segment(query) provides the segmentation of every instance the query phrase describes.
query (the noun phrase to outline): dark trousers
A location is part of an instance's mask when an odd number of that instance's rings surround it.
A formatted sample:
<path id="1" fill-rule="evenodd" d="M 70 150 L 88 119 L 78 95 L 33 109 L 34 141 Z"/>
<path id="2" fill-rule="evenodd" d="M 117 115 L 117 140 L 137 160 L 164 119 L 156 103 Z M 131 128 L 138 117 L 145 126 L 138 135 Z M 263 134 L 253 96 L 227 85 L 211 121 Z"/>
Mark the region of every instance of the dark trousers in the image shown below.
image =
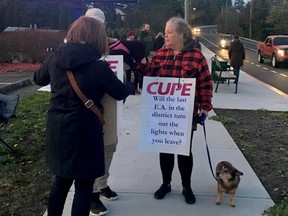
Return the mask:
<path id="1" fill-rule="evenodd" d="M 92 195 L 93 189 L 94 179 L 90 179 L 88 180 L 75 180 L 74 184 L 75 186 L 75 192 L 71 212 L 71 216 L 89 216 Z M 48 216 L 61 216 L 63 212 L 64 207 L 66 198 L 71 186 L 72 186 L 74 180 L 70 179 L 63 178 L 58 176 L 56 176 L 54 183 L 53 183 L 48 203 Z"/>
<path id="2" fill-rule="evenodd" d="M 177 155 L 178 163 L 178 168 L 180 172 L 182 183 L 183 188 L 186 188 L 191 187 L 191 179 L 193 164 L 193 158 L 191 150 L 189 156 L 179 155 Z M 174 154 L 162 153 L 160 153 L 160 166 L 162 174 L 163 184 L 170 184 L 170 183 L 172 179 L 172 173 L 174 166 Z"/>
<path id="3" fill-rule="evenodd" d="M 143 74 L 139 74 L 139 89 L 143 90 L 142 89 L 143 85 Z"/>
<path id="4" fill-rule="evenodd" d="M 238 79 L 234 81 L 238 82 L 240 70 L 240 66 L 233 66 L 233 74 L 238 77 Z"/>
<path id="5" fill-rule="evenodd" d="M 133 71 L 131 69 L 127 70 L 126 71 L 126 80 L 127 82 L 131 82 L 131 77 L 132 71 L 134 75 L 134 79 L 133 82 L 136 90 L 137 88 L 138 90 L 139 78 L 139 72 L 137 70 L 133 70 Z"/>

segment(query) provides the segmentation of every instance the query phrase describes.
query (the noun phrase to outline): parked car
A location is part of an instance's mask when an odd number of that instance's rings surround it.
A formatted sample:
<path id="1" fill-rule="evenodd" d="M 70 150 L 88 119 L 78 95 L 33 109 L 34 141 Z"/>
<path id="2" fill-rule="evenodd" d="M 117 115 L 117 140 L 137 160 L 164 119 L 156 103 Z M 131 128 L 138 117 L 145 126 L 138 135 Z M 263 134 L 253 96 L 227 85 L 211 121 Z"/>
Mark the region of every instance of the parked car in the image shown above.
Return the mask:
<path id="1" fill-rule="evenodd" d="M 271 63 L 274 68 L 278 67 L 280 63 L 284 62 L 288 62 L 288 35 L 270 35 L 272 36 L 268 36 L 265 40 L 264 43 L 258 43 L 257 46 L 257 55 L 259 63 L 263 63 L 265 58 L 271 60 Z"/>

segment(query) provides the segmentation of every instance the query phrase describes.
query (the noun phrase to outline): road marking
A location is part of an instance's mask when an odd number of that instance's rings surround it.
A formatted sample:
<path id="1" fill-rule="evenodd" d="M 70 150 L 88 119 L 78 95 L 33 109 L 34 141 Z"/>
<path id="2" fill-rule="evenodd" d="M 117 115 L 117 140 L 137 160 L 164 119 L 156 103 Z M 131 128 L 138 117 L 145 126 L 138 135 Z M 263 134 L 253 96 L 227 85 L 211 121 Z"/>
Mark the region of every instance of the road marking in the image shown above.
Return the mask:
<path id="1" fill-rule="evenodd" d="M 203 37 L 200 38 L 202 38 L 208 42 L 209 43 L 215 46 L 215 47 L 219 47 L 219 46 L 207 39 Z"/>
<path id="2" fill-rule="evenodd" d="M 278 72 L 273 70 L 268 69 L 270 68 L 263 67 L 260 65 L 256 64 L 252 62 L 250 62 L 246 60 L 246 62 L 251 63 L 249 64 L 256 65 L 258 67 L 263 69 L 264 70 L 270 71 L 271 73 L 278 74 Z M 281 73 L 280 75 L 286 78 L 288 78 L 288 75 L 284 74 Z"/>

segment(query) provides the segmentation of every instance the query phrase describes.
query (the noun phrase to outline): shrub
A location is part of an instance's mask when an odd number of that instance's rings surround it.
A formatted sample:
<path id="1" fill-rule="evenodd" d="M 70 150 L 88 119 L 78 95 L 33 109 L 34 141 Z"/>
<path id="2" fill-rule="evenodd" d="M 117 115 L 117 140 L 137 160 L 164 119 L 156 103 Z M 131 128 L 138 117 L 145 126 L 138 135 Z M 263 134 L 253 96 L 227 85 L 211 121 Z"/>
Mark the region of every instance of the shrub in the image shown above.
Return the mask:
<path id="1" fill-rule="evenodd" d="M 282 201 L 277 204 L 276 204 L 273 206 L 264 211 L 263 216 L 287 216 L 288 214 L 288 197 L 285 197 Z"/>
<path id="2" fill-rule="evenodd" d="M 18 49 L 17 44 L 15 43 L 10 39 L 9 38 L 7 34 L 2 33 L 0 36 L 0 51 L 1 49 L 0 56 L 0 63 L 6 63 L 4 62 L 11 63 L 13 60 L 13 58 L 17 58 L 16 54 Z"/>
<path id="3" fill-rule="evenodd" d="M 10 63 L 14 60 L 18 60 L 21 62 L 42 63 L 46 56 L 46 48 L 57 48 L 58 46 L 63 40 L 65 36 L 65 32 L 61 31 L 43 30 L 39 30 L 29 29 L 29 30 L 13 32 L 9 33 L 2 33 L 0 36 L 0 49 L 1 47 L 0 62 L 3 63 Z"/>

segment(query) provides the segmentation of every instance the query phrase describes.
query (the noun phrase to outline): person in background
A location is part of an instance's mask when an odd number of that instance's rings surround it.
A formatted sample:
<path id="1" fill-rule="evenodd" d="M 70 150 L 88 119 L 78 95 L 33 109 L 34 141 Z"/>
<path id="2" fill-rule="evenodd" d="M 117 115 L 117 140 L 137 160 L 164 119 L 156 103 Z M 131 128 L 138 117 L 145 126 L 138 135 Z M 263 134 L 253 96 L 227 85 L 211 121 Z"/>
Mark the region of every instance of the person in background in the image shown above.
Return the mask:
<path id="1" fill-rule="evenodd" d="M 146 59 L 148 63 L 148 58 L 150 54 L 151 48 L 150 49 L 150 44 L 152 40 L 151 41 L 150 29 L 150 25 L 148 23 L 144 23 L 142 26 L 142 28 L 138 38 L 138 40 L 142 42 L 145 48 L 145 54 L 147 59 Z"/>
<path id="2" fill-rule="evenodd" d="M 161 48 L 163 47 L 165 41 L 164 40 L 164 34 L 162 32 L 158 32 L 158 33 L 155 38 L 154 43 L 154 51 L 156 51 Z"/>
<path id="3" fill-rule="evenodd" d="M 133 31 L 132 30 L 128 30 L 126 35 L 127 37 L 127 41 L 131 41 L 135 40 L 135 35 Z"/>
<path id="4" fill-rule="evenodd" d="M 74 75 L 76 82 L 84 95 L 93 101 L 100 111 L 102 108 L 100 101 L 104 94 L 108 94 L 116 100 L 124 100 L 133 91 L 133 87 L 129 84 L 124 84 L 116 77 L 106 61 L 100 60 L 100 57 L 108 55 L 108 43 L 104 25 L 95 19 L 89 17 L 81 16 L 71 25 L 66 36 L 66 43 L 62 43 L 54 53 L 48 57 L 39 70 L 35 72 L 33 78 L 35 83 L 41 86 L 51 84 L 51 98 L 47 116 L 45 142 L 45 148 L 46 160 L 49 168 L 56 177 L 51 190 L 48 202 L 48 216 L 62 215 L 66 197 L 74 181 L 75 191 L 71 213 L 72 216 L 89 216 L 94 180 L 105 173 L 103 133 L 103 126 L 94 112 L 85 106 L 72 87 L 72 86 L 65 71 L 71 71 Z"/>
<path id="5" fill-rule="evenodd" d="M 211 99 L 212 101 L 212 78 L 205 58 L 199 50 L 195 48 L 195 41 L 193 40 L 191 30 L 188 24 L 181 18 L 174 17 L 167 21 L 165 29 L 165 47 L 155 52 L 150 61 L 146 73 L 147 76 L 168 77 L 196 78 L 196 83 L 193 119 L 193 129 L 196 130 L 197 122 L 196 123 L 197 116 L 202 115 L 208 116 L 208 112 L 212 109 Z M 178 167 L 180 172 L 183 188 L 182 193 L 187 204 L 194 204 L 196 199 L 191 187 L 191 179 L 193 164 L 192 147 L 192 143 L 190 143 L 190 156 L 177 155 L 178 163 Z M 154 199 L 163 199 L 167 193 L 171 191 L 172 172 L 174 167 L 174 154 L 164 153 L 160 153 L 160 166 L 162 174 L 162 185 L 154 194 Z M 180 66 L 185 64 L 185 68 Z"/>
<path id="6" fill-rule="evenodd" d="M 91 209 L 90 213 L 93 215 L 106 215 L 108 211 L 104 205 L 100 198 L 101 197 L 107 200 L 115 200 L 118 198 L 118 194 L 114 191 L 108 186 L 109 170 L 112 162 L 113 156 L 116 150 L 118 139 L 112 139 L 112 137 L 109 137 L 109 133 L 106 132 L 104 135 L 104 142 L 105 164 L 105 173 L 101 176 L 96 179 L 95 180 L 93 188 L 93 193 L 91 201 Z M 104 28 L 106 27 L 105 13 L 101 9 L 97 8 L 91 8 L 86 11 L 85 16 L 93 18 L 101 22 Z M 109 44 L 115 43 L 114 39 L 108 37 Z M 131 93 L 129 94 L 134 94 L 134 89 Z M 107 113 L 107 109 L 111 109 L 111 107 L 106 109 Z M 116 41 L 117 43 L 121 41 Z"/>
<path id="7" fill-rule="evenodd" d="M 105 15 L 103 11 L 101 9 L 97 8 L 91 8 L 86 11 L 85 16 L 92 17 L 96 19 L 102 23 L 103 23 L 103 24 L 106 29 L 107 24 Z M 119 39 L 115 38 L 108 37 L 108 43 L 110 44 L 115 42 L 118 41 L 118 40 Z"/>
<path id="8" fill-rule="evenodd" d="M 135 91 L 134 94 L 140 94 L 142 93 L 138 90 L 139 78 L 139 74 L 136 67 L 137 63 L 135 59 L 134 60 L 134 65 L 136 65 L 132 67 L 125 63 L 126 80 L 127 82 L 131 82 L 131 76 L 133 71 L 134 78 L 133 82 L 135 87 Z M 122 42 L 131 48 L 131 45 L 132 47 L 134 42 L 136 42 L 135 39 L 135 35 L 133 31 L 132 30 L 128 30 L 126 36 L 126 42 L 124 41 Z M 129 49 L 129 53 L 130 55 L 134 53 L 131 53 L 132 49 L 131 52 Z"/>
<path id="9" fill-rule="evenodd" d="M 233 72 L 238 78 L 236 81 L 235 79 L 235 83 L 238 83 L 239 76 L 240 71 L 240 67 L 243 66 L 244 61 L 245 57 L 245 50 L 243 44 L 240 42 L 238 34 L 233 36 L 233 40 L 231 43 L 228 51 L 228 55 L 230 60 L 230 64 L 233 68 Z"/>
<path id="10" fill-rule="evenodd" d="M 138 40 L 141 41 L 145 49 L 145 58 L 140 62 L 144 65 L 146 65 L 149 61 L 149 57 L 151 49 L 153 45 L 153 43 L 151 46 L 152 40 L 152 38 L 150 33 L 151 29 L 150 28 L 150 24 L 146 23 L 145 22 L 142 26 L 141 32 L 140 33 L 138 37 Z M 142 88 L 143 82 L 143 74 L 139 73 L 139 90 L 143 89 Z"/>
<path id="11" fill-rule="evenodd" d="M 126 76 L 126 80 L 127 82 L 131 82 L 131 75 L 132 71 L 131 67 L 129 65 L 125 64 L 124 69 L 125 67 Z M 126 40 L 129 41 L 134 41 L 135 39 L 135 35 L 133 31 L 132 30 L 128 30 L 126 34 Z M 135 71 L 137 70 L 132 70 L 134 71 Z M 137 78 L 139 79 L 138 76 Z M 135 77 L 134 78 L 135 80 Z"/>

